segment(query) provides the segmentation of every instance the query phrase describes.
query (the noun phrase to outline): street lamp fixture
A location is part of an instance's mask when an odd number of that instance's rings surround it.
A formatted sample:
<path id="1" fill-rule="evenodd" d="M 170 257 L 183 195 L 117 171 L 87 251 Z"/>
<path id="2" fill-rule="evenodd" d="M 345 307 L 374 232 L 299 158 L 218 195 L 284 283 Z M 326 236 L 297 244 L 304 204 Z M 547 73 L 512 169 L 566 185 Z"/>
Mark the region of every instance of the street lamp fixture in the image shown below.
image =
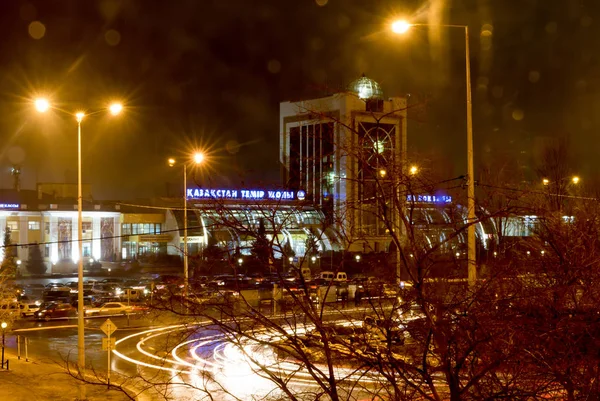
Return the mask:
<path id="1" fill-rule="evenodd" d="M 410 28 L 413 25 L 408 22 L 404 20 L 397 20 L 392 23 L 391 28 L 394 33 L 399 34 L 403 34 L 407 32 Z"/>
<path id="2" fill-rule="evenodd" d="M 112 103 L 109 107 L 109 112 L 114 116 L 120 114 L 123 109 L 123 105 L 120 103 Z"/>
<path id="3" fill-rule="evenodd" d="M 312 256 L 311 259 L 311 260 L 314 264 L 316 261 L 316 256 Z"/>
<path id="4" fill-rule="evenodd" d="M 357 263 L 360 262 L 361 258 L 361 256 L 357 254 L 355 257 L 355 259 Z"/>
<path id="5" fill-rule="evenodd" d="M 574 176 L 572 179 L 572 183 L 574 184 L 578 184 L 580 182 L 580 178 L 578 176 Z"/>
<path id="6" fill-rule="evenodd" d="M 416 175 L 418 172 L 418 167 L 414 165 L 412 166 L 411 166 L 409 171 L 411 175 Z"/>
<path id="7" fill-rule="evenodd" d="M 243 259 L 242 258 L 238 258 L 238 259 L 237 261 L 239 266 L 241 267 L 243 263 Z"/>
<path id="8" fill-rule="evenodd" d="M 49 110 L 50 106 L 50 105 L 49 101 L 45 98 L 38 98 L 34 100 L 34 105 L 37 111 L 43 113 Z"/>
<path id="9" fill-rule="evenodd" d="M 548 180 L 550 179 L 544 178 L 542 181 L 542 182 L 544 186 L 548 186 L 550 181 Z"/>

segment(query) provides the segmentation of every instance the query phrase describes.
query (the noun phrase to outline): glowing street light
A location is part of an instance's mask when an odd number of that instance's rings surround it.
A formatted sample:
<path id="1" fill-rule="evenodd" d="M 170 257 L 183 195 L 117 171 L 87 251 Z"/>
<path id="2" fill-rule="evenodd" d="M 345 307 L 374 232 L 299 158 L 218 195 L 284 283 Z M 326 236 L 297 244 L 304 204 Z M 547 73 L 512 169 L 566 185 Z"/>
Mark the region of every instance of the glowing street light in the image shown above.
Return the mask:
<path id="1" fill-rule="evenodd" d="M 407 32 L 410 28 L 413 25 L 404 20 L 397 20 L 392 23 L 391 28 L 394 33 L 399 34 L 403 34 Z"/>
<path id="2" fill-rule="evenodd" d="M 418 172 L 418 167 L 414 165 L 412 166 L 411 166 L 409 171 L 411 175 L 416 175 Z"/>
<path id="3" fill-rule="evenodd" d="M 34 105 L 37 111 L 43 113 L 50 109 L 50 105 L 49 101 L 45 98 L 38 98 L 34 100 Z"/>
<path id="4" fill-rule="evenodd" d="M 120 103 L 112 103 L 108 108 L 110 113 L 114 116 L 120 114 L 123 109 L 123 105 Z"/>
<path id="5" fill-rule="evenodd" d="M 542 181 L 542 182 L 544 186 L 548 186 L 550 182 L 549 179 L 545 178 Z"/>
<path id="6" fill-rule="evenodd" d="M 200 152 L 196 152 L 193 157 L 194 163 L 199 164 L 203 162 L 204 160 L 204 154 Z"/>
<path id="7" fill-rule="evenodd" d="M 580 182 L 580 178 L 578 176 L 574 176 L 572 179 L 572 183 L 574 184 L 578 184 Z"/>

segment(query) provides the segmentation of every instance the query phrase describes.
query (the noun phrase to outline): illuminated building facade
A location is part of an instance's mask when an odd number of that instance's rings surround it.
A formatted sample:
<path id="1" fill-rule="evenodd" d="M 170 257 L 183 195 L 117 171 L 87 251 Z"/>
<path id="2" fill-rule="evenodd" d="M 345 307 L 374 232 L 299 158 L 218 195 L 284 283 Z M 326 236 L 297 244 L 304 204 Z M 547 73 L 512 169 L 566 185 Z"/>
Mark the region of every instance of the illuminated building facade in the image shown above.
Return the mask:
<path id="1" fill-rule="evenodd" d="M 280 103 L 280 160 L 283 184 L 292 190 L 305 190 L 307 199 L 323 212 L 337 228 L 354 239 L 361 238 L 361 245 L 353 241 L 350 250 L 361 251 L 387 251 L 389 246 L 389 239 L 384 225 L 376 216 L 382 206 L 373 202 L 380 202 L 382 197 L 373 196 L 380 182 L 386 186 L 386 171 L 394 166 L 402 166 L 405 159 L 407 136 L 406 99 L 399 97 L 384 99 L 380 85 L 363 75 L 348 86 L 348 91 L 317 99 Z M 388 188 L 392 188 L 395 183 L 389 182 Z M 349 209 L 348 205 L 359 205 Z"/>

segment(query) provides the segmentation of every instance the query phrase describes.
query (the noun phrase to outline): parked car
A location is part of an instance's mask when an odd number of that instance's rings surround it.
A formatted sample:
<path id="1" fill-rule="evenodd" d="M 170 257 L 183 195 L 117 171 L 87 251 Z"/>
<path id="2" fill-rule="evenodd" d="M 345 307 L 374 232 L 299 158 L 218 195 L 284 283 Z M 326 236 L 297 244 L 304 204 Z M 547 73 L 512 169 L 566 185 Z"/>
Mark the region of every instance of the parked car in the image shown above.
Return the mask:
<path id="1" fill-rule="evenodd" d="M 327 281 L 346 282 L 348 279 L 346 272 L 342 272 L 322 271 L 319 277 L 322 280 Z"/>
<path id="2" fill-rule="evenodd" d="M 34 313 L 34 318 L 38 320 L 44 320 L 48 321 L 51 319 L 62 318 L 66 318 L 76 316 L 78 310 L 70 304 L 66 303 L 51 303 L 43 309 L 41 308 Z"/>
<path id="3" fill-rule="evenodd" d="M 133 307 L 132 307 L 120 302 L 109 302 L 104 304 L 99 308 L 91 308 L 85 311 L 88 316 L 113 315 L 124 315 L 133 311 Z"/>
<path id="4" fill-rule="evenodd" d="M 34 313 L 39 310 L 39 306 L 40 304 L 38 301 L 22 300 L 19 303 L 19 312 L 21 317 L 30 317 L 34 316 Z"/>

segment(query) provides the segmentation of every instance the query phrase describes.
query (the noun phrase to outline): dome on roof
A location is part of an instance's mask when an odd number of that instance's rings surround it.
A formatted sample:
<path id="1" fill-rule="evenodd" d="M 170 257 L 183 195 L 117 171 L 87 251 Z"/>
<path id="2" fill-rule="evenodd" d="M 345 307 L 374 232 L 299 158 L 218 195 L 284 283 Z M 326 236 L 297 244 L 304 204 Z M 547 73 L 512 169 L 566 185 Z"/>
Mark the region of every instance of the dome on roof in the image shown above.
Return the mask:
<path id="1" fill-rule="evenodd" d="M 348 89 L 350 91 L 357 94 L 360 99 L 383 99 L 383 92 L 379 84 L 375 81 L 367 77 L 366 77 L 364 73 L 361 77 L 355 80 L 349 84 Z"/>

